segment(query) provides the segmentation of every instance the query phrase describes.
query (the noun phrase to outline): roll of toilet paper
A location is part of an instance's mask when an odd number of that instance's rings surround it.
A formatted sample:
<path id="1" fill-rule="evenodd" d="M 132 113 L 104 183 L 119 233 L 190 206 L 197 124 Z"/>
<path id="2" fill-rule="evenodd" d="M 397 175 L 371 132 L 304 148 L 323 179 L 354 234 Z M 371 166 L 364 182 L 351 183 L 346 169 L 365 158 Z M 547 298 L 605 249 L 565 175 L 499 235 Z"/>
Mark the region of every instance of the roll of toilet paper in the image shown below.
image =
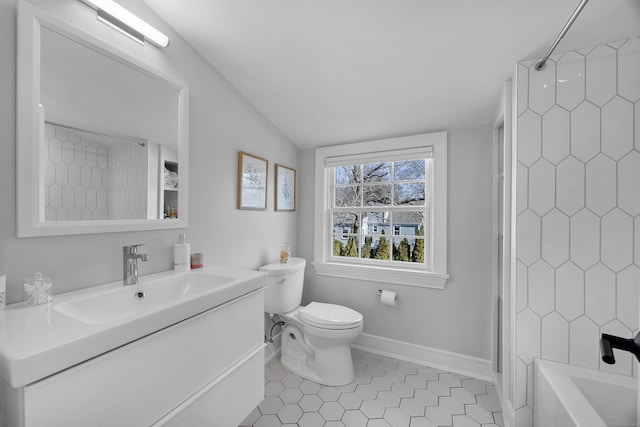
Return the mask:
<path id="1" fill-rule="evenodd" d="M 397 301 L 397 297 L 396 292 L 388 290 L 382 290 L 380 295 L 381 301 L 382 304 L 388 306 L 393 307 L 395 306 Z"/>

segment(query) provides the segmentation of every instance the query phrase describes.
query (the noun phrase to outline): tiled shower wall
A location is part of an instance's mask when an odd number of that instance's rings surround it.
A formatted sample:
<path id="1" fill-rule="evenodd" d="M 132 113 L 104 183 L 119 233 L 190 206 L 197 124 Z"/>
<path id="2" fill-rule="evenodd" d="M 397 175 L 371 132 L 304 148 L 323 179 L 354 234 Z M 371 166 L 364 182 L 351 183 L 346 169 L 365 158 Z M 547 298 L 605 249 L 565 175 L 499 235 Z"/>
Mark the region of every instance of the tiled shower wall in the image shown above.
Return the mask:
<path id="1" fill-rule="evenodd" d="M 90 139 L 76 132 L 46 123 L 44 143 L 47 155 L 44 161 L 44 167 L 45 221 L 93 220 L 110 219 L 107 204 L 108 178 L 108 149 L 104 146 L 93 143 Z"/>
<path id="2" fill-rule="evenodd" d="M 131 144 L 120 144 L 116 143 L 105 145 L 84 134 L 46 123 L 44 145 L 46 149 L 46 157 L 44 161 L 44 169 L 45 221 L 125 219 L 147 219 L 148 164 L 147 147 Z"/>
<path id="3" fill-rule="evenodd" d="M 110 219 L 147 219 L 148 181 L 148 152 L 149 144 L 147 143 L 144 147 L 136 144 L 123 144 L 112 147 L 109 151 L 109 162 L 110 166 L 109 181 L 109 189 L 107 197 Z"/>
<path id="4" fill-rule="evenodd" d="M 516 287 L 516 418 L 518 427 L 530 427 L 532 423 L 533 395 L 533 359 L 539 358 L 636 376 L 636 364 L 629 353 L 616 352 L 616 365 L 604 365 L 599 356 L 599 336 L 603 332 L 630 338 L 638 331 L 638 293 L 640 278 L 640 37 L 577 51 L 572 51 L 552 57 L 543 71 L 535 71 L 536 60 L 518 63 L 517 94 Z"/>

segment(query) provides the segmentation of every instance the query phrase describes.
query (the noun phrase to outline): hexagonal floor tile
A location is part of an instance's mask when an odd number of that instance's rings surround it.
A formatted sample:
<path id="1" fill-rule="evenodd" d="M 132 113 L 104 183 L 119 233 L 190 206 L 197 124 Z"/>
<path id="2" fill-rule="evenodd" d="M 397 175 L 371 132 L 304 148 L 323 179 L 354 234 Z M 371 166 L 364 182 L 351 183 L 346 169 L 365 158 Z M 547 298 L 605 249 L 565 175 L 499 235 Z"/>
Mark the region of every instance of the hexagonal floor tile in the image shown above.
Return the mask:
<path id="1" fill-rule="evenodd" d="M 275 414 L 279 411 L 283 404 L 279 397 L 265 397 L 262 402 L 258 405 L 259 411 L 260 409 L 261 414 L 265 415 L 270 414 Z"/>
<path id="2" fill-rule="evenodd" d="M 348 409 L 358 409 L 362 403 L 362 399 L 358 395 L 354 393 L 342 393 L 339 398 L 338 402 L 343 408 Z"/>
<path id="3" fill-rule="evenodd" d="M 492 383 L 437 369 L 354 350 L 352 354 L 355 362 L 362 362 L 361 377 L 372 382 L 360 385 L 355 381 L 345 386 L 335 387 L 323 386 L 290 373 L 283 369 L 276 358 L 265 365 L 265 397 L 258 407 L 242 422 L 241 427 L 402 427 L 473 426 L 482 424 L 486 427 L 498 426 L 502 420 L 498 399 Z M 611 326 L 612 332 L 617 330 Z"/>
<path id="4" fill-rule="evenodd" d="M 303 414 L 302 409 L 296 404 L 286 404 L 278 411 L 277 415 L 282 423 L 297 423 Z"/>
<path id="5" fill-rule="evenodd" d="M 311 412 L 309 413 L 304 413 L 298 422 L 299 427 L 323 427 L 325 422 L 324 418 L 317 412 Z"/>
<path id="6" fill-rule="evenodd" d="M 347 410 L 343 415 L 341 420 L 346 427 L 366 427 L 367 423 L 369 420 L 361 411 L 357 410 Z"/>
<path id="7" fill-rule="evenodd" d="M 302 398 L 303 394 L 297 387 L 288 387 L 283 390 L 279 396 L 283 403 L 287 404 L 298 403 L 301 398 Z"/>
<path id="8" fill-rule="evenodd" d="M 336 420 L 340 420 L 345 411 L 343 407 L 337 402 L 324 402 L 319 411 L 323 418 L 328 421 Z"/>
<path id="9" fill-rule="evenodd" d="M 304 412 L 317 412 L 321 407 L 323 402 L 317 395 L 313 394 L 314 395 L 305 395 L 299 400 L 298 404 Z"/>

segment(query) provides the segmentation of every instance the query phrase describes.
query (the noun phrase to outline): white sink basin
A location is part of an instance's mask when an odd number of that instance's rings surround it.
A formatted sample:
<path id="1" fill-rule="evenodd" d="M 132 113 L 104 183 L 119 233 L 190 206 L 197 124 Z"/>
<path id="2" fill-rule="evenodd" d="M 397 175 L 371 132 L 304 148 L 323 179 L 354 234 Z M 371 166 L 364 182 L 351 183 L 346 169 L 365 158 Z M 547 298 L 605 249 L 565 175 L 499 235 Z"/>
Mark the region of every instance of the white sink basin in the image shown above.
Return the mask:
<path id="1" fill-rule="evenodd" d="M 196 297 L 200 294 L 232 282 L 234 278 L 216 274 L 200 272 L 191 274 L 157 278 L 151 280 L 141 277 L 140 284 L 124 286 L 116 288 L 111 287 L 101 292 L 92 293 L 86 296 L 63 302 L 54 306 L 55 310 L 78 319 L 89 324 L 117 321 L 140 315 L 144 312 L 157 310 L 170 304 L 175 304 L 181 299 L 187 299 Z"/>
<path id="2" fill-rule="evenodd" d="M 0 310 L 0 376 L 15 388 L 29 384 L 199 314 L 258 290 L 266 285 L 266 274 L 255 271 L 221 266 L 209 266 L 201 270 L 182 273 L 171 271 L 140 277 L 140 284 L 124 286 L 120 281 L 56 295 L 52 303 L 36 306 L 25 306 L 21 303 L 9 305 L 5 310 Z"/>

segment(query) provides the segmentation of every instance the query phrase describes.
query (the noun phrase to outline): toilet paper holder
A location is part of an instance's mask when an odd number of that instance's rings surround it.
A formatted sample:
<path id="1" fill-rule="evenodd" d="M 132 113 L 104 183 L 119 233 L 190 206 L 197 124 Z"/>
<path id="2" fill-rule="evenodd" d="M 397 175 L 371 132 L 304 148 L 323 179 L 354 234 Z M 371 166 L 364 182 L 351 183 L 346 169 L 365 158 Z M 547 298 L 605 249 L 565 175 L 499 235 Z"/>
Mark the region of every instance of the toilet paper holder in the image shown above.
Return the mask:
<path id="1" fill-rule="evenodd" d="M 382 289 L 379 289 L 376 294 L 377 296 L 381 296 L 382 294 Z"/>

